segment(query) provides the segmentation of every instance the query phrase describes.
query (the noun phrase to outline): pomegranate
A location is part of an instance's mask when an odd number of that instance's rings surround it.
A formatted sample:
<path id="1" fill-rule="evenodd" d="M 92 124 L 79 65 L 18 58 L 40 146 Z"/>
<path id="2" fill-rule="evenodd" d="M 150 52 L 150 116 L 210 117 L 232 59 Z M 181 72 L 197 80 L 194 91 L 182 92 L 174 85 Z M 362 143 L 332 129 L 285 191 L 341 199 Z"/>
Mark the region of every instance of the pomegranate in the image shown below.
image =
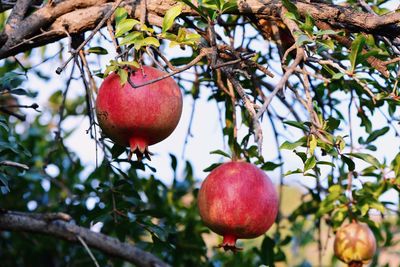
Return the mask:
<path id="1" fill-rule="evenodd" d="M 278 210 L 278 199 L 276 191 L 271 181 L 264 172 L 254 165 L 246 162 L 236 161 L 232 161 L 221 165 L 212 171 L 204 181 L 198 194 L 198 206 L 201 218 L 205 224 L 213 231 L 223 236 L 223 242 L 219 246 L 225 249 L 234 251 L 238 250 L 235 244 L 237 239 L 245 239 L 258 237 L 266 232 L 272 225 L 276 218 Z"/>
<path id="2" fill-rule="evenodd" d="M 365 263 L 372 259 L 376 251 L 376 241 L 374 235 L 368 226 L 364 223 L 354 222 L 340 227 L 336 233 L 334 244 L 334 252 L 337 257 L 342 261 L 346 263 L 351 267 L 361 267 Z"/>
<path id="3" fill-rule="evenodd" d="M 160 142 L 169 136 L 177 126 L 182 112 L 182 96 L 179 87 L 171 77 L 137 88 L 133 88 L 129 82 L 121 84 L 119 74 L 113 73 L 106 77 L 100 87 L 96 102 L 96 112 L 100 127 L 105 134 L 116 143 L 123 146 L 130 146 L 130 157 L 134 152 L 140 161 L 144 154 L 149 160 L 150 158 L 147 146 Z M 165 75 L 165 73 L 152 67 L 147 66 L 143 66 L 142 69 L 137 69 L 131 72 L 130 79 L 134 84 L 139 85 Z"/>

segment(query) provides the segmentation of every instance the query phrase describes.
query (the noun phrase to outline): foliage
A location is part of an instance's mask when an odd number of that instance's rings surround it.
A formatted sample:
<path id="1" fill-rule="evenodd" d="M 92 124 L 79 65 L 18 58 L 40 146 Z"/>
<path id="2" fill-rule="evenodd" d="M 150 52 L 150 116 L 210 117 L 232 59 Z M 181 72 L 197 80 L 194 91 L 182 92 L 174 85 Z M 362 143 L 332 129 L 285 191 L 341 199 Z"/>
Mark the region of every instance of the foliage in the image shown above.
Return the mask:
<path id="1" fill-rule="evenodd" d="M 49 98 L 48 107 L 37 113 L 37 105 L 19 106 L 19 99 L 33 103 L 38 93 L 31 82 L 32 76 L 45 82 L 51 78 L 32 63 L 40 57 L 45 64 L 58 64 L 66 58 L 48 58 L 50 47 L 44 46 L 42 55 L 31 50 L 22 56 L 24 65 L 13 59 L 4 60 L 0 68 L 0 108 L 8 108 L 11 114 L 0 111 L 0 162 L 9 161 L 29 166 L 29 171 L 20 166 L 0 165 L 1 208 L 22 211 L 47 212 L 64 212 L 70 214 L 77 224 L 89 228 L 96 224 L 102 232 L 151 252 L 173 266 L 272 266 L 281 261 L 290 266 L 310 266 L 318 262 L 316 254 L 309 256 L 304 252 L 317 245 L 320 253 L 330 251 L 323 260 L 325 264 L 336 264 L 330 248 L 324 248 L 322 242 L 344 222 L 355 219 L 366 222 L 375 233 L 380 252 L 389 251 L 397 245 L 399 225 L 398 214 L 398 194 L 400 190 L 399 95 L 398 81 L 399 63 L 386 64 L 388 75 L 371 66 L 371 57 L 384 62 L 399 56 L 385 40 L 376 34 L 335 29 L 322 29 L 311 15 L 301 15 L 292 1 L 282 1 L 287 13 L 277 25 L 279 33 L 291 34 L 283 22 L 287 19 L 297 27 L 288 46 L 294 49 L 282 57 L 286 49 L 272 38 L 265 50 L 258 48 L 261 31 L 255 19 L 236 14 L 237 1 L 203 0 L 198 7 L 188 0 L 182 0 L 166 12 L 161 27 L 147 25 L 129 15 L 126 9 L 117 7 L 112 42 L 116 44 L 114 53 L 109 50 L 101 36 L 84 52 L 89 59 L 101 58 L 113 53 L 113 59 L 99 71 L 95 71 L 97 65 L 89 61 L 89 72 L 78 64 L 80 79 L 103 77 L 117 71 L 123 84 L 128 81 L 130 71 L 137 69 L 143 64 L 157 60 L 178 73 L 177 67 L 189 64 L 201 54 L 207 42 L 215 53 L 193 63 L 194 75 L 177 75 L 176 79 L 187 97 L 199 102 L 199 94 L 206 94 L 211 102 L 216 102 L 221 112 L 221 130 L 228 149 L 215 148 L 211 153 L 222 156 L 225 160 L 241 158 L 255 164 L 272 176 L 280 175 L 281 212 L 273 229 L 256 241 L 243 242 L 245 250 L 234 255 L 210 247 L 216 239 L 202 223 L 197 211 L 196 200 L 200 179 L 193 169 L 194 162 L 184 161 L 184 172 L 178 170 L 177 163 L 180 159 L 170 153 L 171 167 L 175 175 L 172 183 L 166 183 L 148 162 L 128 161 L 126 149 L 110 143 L 97 129 L 92 110 L 95 87 L 90 80 L 80 96 L 66 98 L 68 88 L 56 91 Z M 92 261 L 84 249 L 80 246 L 33 234 L 2 232 L 0 240 L 0 266 L 43 266 L 45 262 L 50 266 L 87 266 Z M 94 169 L 87 168 L 65 144 L 72 132 L 62 128 L 61 121 L 79 119 L 83 115 L 90 119 L 91 127 L 88 131 L 104 151 L 105 157 Z M 295 60 L 295 49 L 302 49 L 306 55 L 302 64 L 296 65 L 291 78 L 284 81 L 288 88 L 274 95 L 274 84 L 266 74 L 271 71 L 282 77 Z M 258 119 L 271 129 L 265 137 L 268 151 L 261 154 L 256 139 Z M 101 266 L 128 266 L 123 261 L 92 251 Z M 295 186 L 291 178 L 304 185 L 288 200 L 283 185 Z M 275 97 L 263 115 L 255 120 L 247 101 L 257 113 L 269 97 Z M 188 57 L 170 51 L 170 60 L 160 60 L 163 49 L 181 49 L 190 52 Z M 384 1 L 368 1 L 377 14 L 385 13 Z M 391 146 L 394 156 L 380 157 L 380 146 Z M 217 33 L 215 40 L 223 49 L 206 39 L 214 29 Z M 220 161 L 210 166 L 200 166 L 206 173 L 218 166 Z M 187 15 L 184 9 L 190 7 L 196 11 L 198 16 Z M 383 264 L 378 252 L 372 264 Z M 32 120 L 22 123 L 21 118 L 26 112 Z M 230 77 L 241 85 L 242 89 L 235 87 Z M 271 156 L 275 141 L 277 157 Z M 302 257 L 293 257 L 293 251 L 301 252 Z M 351 40 L 350 46 L 342 42 L 343 38 Z M 354 1 L 347 1 L 350 6 L 357 7 Z M 284 208 L 294 203 L 296 207 L 290 209 Z M 217 114 L 209 120 L 219 120 Z M 388 202 L 386 195 L 394 196 Z M 389 144 L 386 140 L 398 141 Z"/>

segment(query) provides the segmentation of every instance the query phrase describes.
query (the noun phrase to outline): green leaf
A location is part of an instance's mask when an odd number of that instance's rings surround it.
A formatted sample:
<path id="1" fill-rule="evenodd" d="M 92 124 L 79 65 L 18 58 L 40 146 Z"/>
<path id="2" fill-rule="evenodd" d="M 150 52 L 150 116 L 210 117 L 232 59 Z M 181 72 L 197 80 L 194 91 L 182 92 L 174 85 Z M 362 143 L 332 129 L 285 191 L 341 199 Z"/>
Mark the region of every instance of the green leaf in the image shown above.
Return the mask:
<path id="1" fill-rule="evenodd" d="M 315 33 L 316 36 L 329 35 L 334 35 L 339 33 L 333 30 L 321 30 Z"/>
<path id="2" fill-rule="evenodd" d="M 215 163 L 203 170 L 203 172 L 209 172 L 213 170 L 222 164 L 223 163 Z"/>
<path id="3" fill-rule="evenodd" d="M 373 156 L 369 154 L 363 153 L 346 153 L 346 155 L 352 156 L 360 159 L 364 160 L 364 161 L 369 163 L 377 168 L 380 168 L 380 164 L 381 165 L 377 159 Z"/>
<path id="4" fill-rule="evenodd" d="M 317 165 L 328 165 L 332 167 L 335 167 L 335 164 L 331 162 L 325 161 L 319 161 L 318 160 Z"/>
<path id="5" fill-rule="evenodd" d="M 141 40 L 144 39 L 143 32 L 135 31 L 133 32 L 131 32 L 125 36 L 123 38 L 120 43 L 120 45 L 127 45 L 134 44 L 137 40 Z"/>
<path id="6" fill-rule="evenodd" d="M 300 129 L 307 132 L 309 131 L 309 127 L 305 124 L 303 122 L 293 121 L 284 121 L 283 123 Z"/>
<path id="7" fill-rule="evenodd" d="M 128 78 L 128 71 L 125 69 L 120 68 L 118 71 L 118 74 L 120 78 L 120 82 L 122 86 L 123 85 L 127 82 Z"/>
<path id="8" fill-rule="evenodd" d="M 333 80 L 339 80 L 344 77 L 345 74 L 343 73 L 335 73 L 332 77 Z"/>
<path id="9" fill-rule="evenodd" d="M 289 0 L 282 0 L 282 3 L 290 13 L 293 13 L 298 20 L 300 17 L 298 10 L 295 4 L 294 4 Z"/>
<path id="10" fill-rule="evenodd" d="M 117 65 L 112 64 L 112 63 L 111 61 L 111 65 L 107 66 L 104 73 L 104 78 L 108 76 L 109 74 L 109 73 L 117 71 L 118 67 Z"/>
<path id="11" fill-rule="evenodd" d="M 0 189 L 2 193 L 2 194 L 6 194 L 11 191 L 10 190 L 8 184 L 8 178 L 5 174 L 1 173 L 0 174 Z"/>
<path id="12" fill-rule="evenodd" d="M 342 187 L 339 185 L 333 185 L 329 187 L 328 191 L 331 193 L 333 193 L 340 194 L 342 190 Z"/>
<path id="13" fill-rule="evenodd" d="M 285 149 L 292 150 L 299 146 L 305 146 L 306 144 L 306 138 L 308 137 L 303 137 L 301 138 L 297 141 L 293 143 L 289 142 L 290 141 L 285 141 L 280 147 L 280 149 Z"/>
<path id="14" fill-rule="evenodd" d="M 125 153 L 126 148 L 117 144 L 114 144 L 112 148 L 111 147 L 111 152 L 112 158 L 118 158 L 124 151 Z"/>
<path id="15" fill-rule="evenodd" d="M 309 138 L 309 151 L 310 155 L 313 155 L 314 153 L 314 151 L 317 146 L 317 140 L 316 138 L 312 133 Z"/>
<path id="16" fill-rule="evenodd" d="M 274 266 L 275 255 L 274 250 L 275 243 L 274 240 L 267 236 L 265 236 L 261 246 L 261 258 L 262 262 L 268 266 Z"/>
<path id="17" fill-rule="evenodd" d="M 203 0 L 201 3 L 202 7 L 204 7 L 211 10 L 216 11 L 220 10 L 220 8 L 219 1 L 217 0 Z"/>
<path id="18" fill-rule="evenodd" d="M 222 8 L 221 13 L 225 13 L 231 11 L 236 10 L 238 6 L 237 5 L 237 1 L 235 0 L 229 0 L 231 1 L 227 1 L 222 5 L 221 10 Z"/>
<path id="19" fill-rule="evenodd" d="M 182 11 L 182 5 L 180 4 L 177 5 L 169 9 L 165 14 L 162 25 L 162 32 L 166 32 L 167 31 L 172 27 L 176 17 L 180 15 Z"/>
<path id="20" fill-rule="evenodd" d="M 305 172 L 315 167 L 316 166 L 316 162 L 317 162 L 315 157 L 314 155 L 312 156 L 306 160 L 305 164 L 304 165 L 304 172 Z"/>
<path id="21" fill-rule="evenodd" d="M 27 95 L 30 93 L 24 89 L 20 88 L 15 88 L 17 89 L 13 89 L 8 92 L 15 95 Z"/>
<path id="22" fill-rule="evenodd" d="M 365 61 L 368 58 L 372 56 L 376 56 L 375 57 L 380 55 L 381 54 L 381 50 L 379 49 L 370 49 L 372 50 L 368 50 L 368 52 L 359 54 L 358 59 L 357 61 L 361 63 Z"/>
<path id="23" fill-rule="evenodd" d="M 265 162 L 261 167 L 261 169 L 267 171 L 271 171 L 283 165 L 283 163 L 279 163 L 279 164 L 269 161 Z"/>
<path id="24" fill-rule="evenodd" d="M 336 143 L 335 143 L 341 152 L 342 150 L 343 152 L 343 148 L 344 149 L 346 144 L 342 136 L 337 136 L 336 139 Z"/>
<path id="25" fill-rule="evenodd" d="M 102 47 L 96 46 L 98 47 L 92 47 L 87 50 L 88 53 L 90 53 L 104 55 L 108 54 L 108 51 Z"/>
<path id="26" fill-rule="evenodd" d="M 231 156 L 225 152 L 221 150 L 214 150 L 216 151 L 211 151 L 210 154 L 214 154 L 221 155 L 228 158 L 231 158 Z"/>
<path id="27" fill-rule="evenodd" d="M 132 30 L 135 25 L 139 24 L 141 23 L 137 20 L 133 19 L 124 19 L 116 26 L 116 30 L 115 37 L 119 37 L 126 33 L 127 32 L 131 30 Z"/>
<path id="28" fill-rule="evenodd" d="M 301 28 L 307 32 L 307 33 L 311 34 L 313 33 L 314 21 L 312 17 L 307 13 L 305 17 L 305 22 L 302 26 Z"/>
<path id="29" fill-rule="evenodd" d="M 335 130 L 339 127 L 341 121 L 335 118 L 331 117 L 329 117 L 324 126 L 324 128 L 326 131 L 330 131 L 331 132 Z"/>
<path id="30" fill-rule="evenodd" d="M 4 129 L 7 133 L 11 130 L 10 129 L 8 125 L 6 120 L 4 118 L 0 117 L 0 127 Z"/>
<path id="31" fill-rule="evenodd" d="M 117 63 L 119 64 L 117 65 L 122 66 L 130 66 L 136 68 L 140 68 L 140 64 L 136 61 L 121 61 Z"/>
<path id="32" fill-rule="evenodd" d="M 369 204 L 370 208 L 376 209 L 377 210 L 381 212 L 382 213 L 386 212 L 385 211 L 385 208 L 383 204 L 379 202 L 375 201 Z"/>
<path id="33" fill-rule="evenodd" d="M 295 14 L 290 12 L 287 12 L 285 15 L 285 17 L 291 20 L 296 21 L 297 21 L 297 18 Z"/>
<path id="34" fill-rule="evenodd" d="M 374 141 L 379 137 L 385 134 L 389 131 L 390 128 L 387 126 L 381 129 L 373 131 L 368 137 L 366 141 L 366 143 L 369 143 Z"/>
<path id="35" fill-rule="evenodd" d="M 301 159 L 304 164 L 307 159 L 307 154 L 303 152 L 295 151 L 294 151 L 297 156 L 301 158 L 299 159 Z"/>
<path id="36" fill-rule="evenodd" d="M 397 178 L 400 178 L 400 151 L 396 156 L 391 163 L 391 167 L 393 170 L 395 174 L 396 179 Z"/>
<path id="37" fill-rule="evenodd" d="M 334 50 L 335 48 L 335 44 L 333 40 L 329 39 L 324 39 L 322 40 L 318 40 L 315 42 L 319 45 L 318 48 L 317 52 L 319 53 L 326 50 Z"/>
<path id="38" fill-rule="evenodd" d="M 159 47 L 160 45 L 159 40 L 154 37 L 147 37 L 143 40 L 143 44 L 146 46 L 148 46 L 152 45 L 156 47 Z"/>
<path id="39" fill-rule="evenodd" d="M 176 156 L 170 153 L 169 155 L 171 159 L 171 167 L 173 170 L 175 172 L 177 168 L 178 162 Z"/>
<path id="40" fill-rule="evenodd" d="M 361 213 L 361 216 L 365 216 L 368 212 L 370 208 L 369 204 L 367 203 L 366 203 L 362 205 L 360 209 Z"/>
<path id="41" fill-rule="evenodd" d="M 355 164 L 353 160 L 343 155 L 341 155 L 341 158 L 343 161 L 348 167 L 349 171 L 354 171 L 355 167 Z"/>
<path id="42" fill-rule="evenodd" d="M 175 66 L 185 65 L 189 63 L 189 62 L 193 60 L 193 57 L 191 56 L 189 57 L 182 57 L 174 58 L 170 60 L 171 64 Z"/>
<path id="43" fill-rule="evenodd" d="M 309 43 L 313 43 L 313 41 L 310 37 L 305 34 L 300 34 L 297 39 L 296 42 L 296 43 L 298 46 L 302 46 L 304 44 Z"/>
<path id="44" fill-rule="evenodd" d="M 176 42 L 180 43 L 183 42 L 186 36 L 186 30 L 183 28 L 179 28 L 178 33 L 176 40 Z"/>
<path id="45" fill-rule="evenodd" d="M 8 187 L 8 176 L 7 178 L 6 174 L 0 172 L 0 186 Z"/>
<path id="46" fill-rule="evenodd" d="M 155 30 L 151 27 L 149 27 L 143 24 L 143 26 L 142 24 L 140 28 L 142 32 L 143 31 L 150 33 L 153 33 L 154 31 Z"/>
<path id="47" fill-rule="evenodd" d="M 351 64 L 351 70 L 350 68 L 351 73 L 354 73 L 355 68 L 357 64 L 357 60 L 360 53 L 365 42 L 365 37 L 361 34 L 359 34 L 352 43 L 351 47 L 351 51 L 349 55 L 349 59 Z"/>
<path id="48" fill-rule="evenodd" d="M 302 173 L 304 172 L 300 169 L 296 169 L 296 170 L 289 171 L 284 174 L 284 176 L 289 176 L 287 175 L 296 174 Z"/>
<path id="49" fill-rule="evenodd" d="M 181 2 L 182 2 L 187 5 L 192 9 L 196 11 L 201 17 L 206 23 L 208 19 L 207 17 L 207 13 L 206 15 L 199 7 L 195 6 L 192 2 L 192 0 L 177 0 Z"/>
<path id="50" fill-rule="evenodd" d="M 115 12 L 114 15 L 115 13 L 115 22 L 117 26 L 122 20 L 123 20 L 127 18 L 128 14 L 127 10 L 126 9 L 122 7 L 118 7 Z"/>

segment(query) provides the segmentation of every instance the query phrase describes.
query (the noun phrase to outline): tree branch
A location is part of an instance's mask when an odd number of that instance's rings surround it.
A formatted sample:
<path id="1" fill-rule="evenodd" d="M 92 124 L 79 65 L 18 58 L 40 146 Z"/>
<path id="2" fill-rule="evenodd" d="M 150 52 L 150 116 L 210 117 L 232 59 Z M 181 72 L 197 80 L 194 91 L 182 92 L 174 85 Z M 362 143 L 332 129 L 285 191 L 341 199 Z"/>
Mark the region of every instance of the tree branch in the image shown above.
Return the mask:
<path id="1" fill-rule="evenodd" d="M 19 22 L 17 27 L 9 32 L 3 32 L 0 36 L 0 44 L 5 43 L 0 49 L 0 59 L 23 52 L 29 49 L 60 40 L 66 36 L 66 30 L 69 34 L 82 33 L 94 29 L 104 16 L 112 7 L 113 3 L 106 0 L 65 0 L 51 5 L 46 5 Z M 311 3 L 296 1 L 296 5 L 300 14 L 309 14 L 316 20 L 325 21 L 334 27 L 346 28 L 351 31 L 373 33 L 386 36 L 391 40 L 400 34 L 400 13 L 396 12 L 381 16 L 364 12 L 357 11 L 350 7 L 345 7 L 322 3 Z M 231 13 L 250 15 L 261 15 L 279 18 L 282 7 L 281 0 L 238 0 L 238 9 Z M 177 3 L 172 0 L 147 0 L 147 19 L 150 24 L 159 26 L 163 23 L 160 17 L 164 16 L 166 11 Z M 123 4 L 128 10 L 132 17 L 141 19 L 140 0 L 126 0 Z M 196 15 L 196 12 L 185 6 L 182 15 Z"/>
<path id="2" fill-rule="evenodd" d="M 11 167 L 20 168 L 25 170 L 29 170 L 29 167 L 26 165 L 21 163 L 5 160 L 0 162 L 0 166 L 7 166 Z"/>
<path id="3" fill-rule="evenodd" d="M 33 216 L 29 213 L 6 211 L 4 213 L 0 213 L 0 229 L 10 231 L 38 233 L 48 235 L 71 242 L 80 243 L 79 237 L 89 246 L 109 255 L 123 259 L 139 266 L 148 267 L 165 267 L 170 266 L 153 255 L 138 248 L 130 244 L 121 242 L 115 238 L 107 236 L 101 233 L 97 233 L 85 228 L 76 225 L 63 219 L 63 217 L 57 216 L 50 217 L 45 214 L 36 214 Z M 47 217 L 56 219 L 54 220 L 48 220 Z"/>

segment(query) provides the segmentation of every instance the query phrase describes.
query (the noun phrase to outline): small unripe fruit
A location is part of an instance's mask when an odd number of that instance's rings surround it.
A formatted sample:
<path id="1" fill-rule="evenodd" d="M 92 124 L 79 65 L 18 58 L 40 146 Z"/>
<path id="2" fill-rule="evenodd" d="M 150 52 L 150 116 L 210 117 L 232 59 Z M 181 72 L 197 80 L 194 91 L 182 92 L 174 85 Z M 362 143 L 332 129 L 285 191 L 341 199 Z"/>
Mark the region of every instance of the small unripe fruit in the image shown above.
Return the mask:
<path id="1" fill-rule="evenodd" d="M 198 206 L 201 217 L 205 225 L 215 232 L 223 236 L 223 243 L 219 245 L 226 250 L 231 250 L 235 251 L 238 249 L 235 244 L 237 239 L 244 238 L 244 239 L 257 237 L 265 233 L 272 225 L 276 218 L 278 210 L 278 199 L 276 191 L 271 181 L 265 173 L 254 165 L 246 162 L 230 162 L 223 164 L 212 171 L 204 181 L 200 189 L 198 196 Z"/>
<path id="2" fill-rule="evenodd" d="M 376 241 L 374 235 L 368 226 L 364 223 L 357 222 L 353 222 L 344 226 L 341 226 L 336 233 L 334 244 L 334 252 L 337 257 L 342 261 L 346 263 L 350 266 L 355 267 L 361 266 L 365 263 L 372 259 L 376 251 Z"/>

